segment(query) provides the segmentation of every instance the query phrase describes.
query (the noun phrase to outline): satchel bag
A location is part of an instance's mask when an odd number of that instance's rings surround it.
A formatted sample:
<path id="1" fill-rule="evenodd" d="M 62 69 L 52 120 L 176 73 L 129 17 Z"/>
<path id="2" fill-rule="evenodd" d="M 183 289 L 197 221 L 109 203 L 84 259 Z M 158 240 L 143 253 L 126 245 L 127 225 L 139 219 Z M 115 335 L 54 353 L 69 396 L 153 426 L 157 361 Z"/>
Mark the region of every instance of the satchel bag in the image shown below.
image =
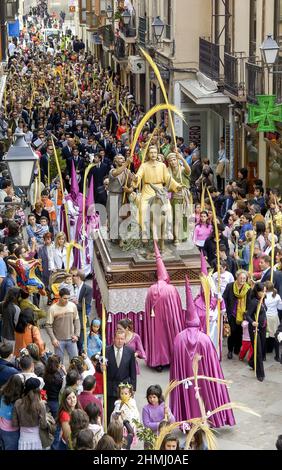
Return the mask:
<path id="1" fill-rule="evenodd" d="M 56 429 L 57 426 L 55 421 L 51 413 L 46 411 L 46 418 L 47 426 L 43 427 L 39 424 L 39 434 L 43 449 L 49 448 L 53 442 Z"/>
<path id="2" fill-rule="evenodd" d="M 223 337 L 227 337 L 228 338 L 231 334 L 231 329 L 229 324 L 228 321 L 224 321 L 223 326 Z"/>
<path id="3" fill-rule="evenodd" d="M 222 177 L 224 173 L 225 167 L 225 162 L 219 162 L 216 167 L 216 175 Z"/>

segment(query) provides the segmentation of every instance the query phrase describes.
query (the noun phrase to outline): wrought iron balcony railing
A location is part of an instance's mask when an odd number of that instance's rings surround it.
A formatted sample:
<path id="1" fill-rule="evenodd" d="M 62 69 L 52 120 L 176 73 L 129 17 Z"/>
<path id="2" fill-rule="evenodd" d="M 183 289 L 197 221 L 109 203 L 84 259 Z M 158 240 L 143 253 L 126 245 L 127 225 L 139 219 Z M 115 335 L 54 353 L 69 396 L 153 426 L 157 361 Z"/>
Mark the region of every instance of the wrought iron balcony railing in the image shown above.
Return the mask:
<path id="1" fill-rule="evenodd" d="M 139 44 L 142 46 L 145 46 L 146 44 L 147 25 L 147 19 L 144 17 L 139 17 L 138 37 Z"/>
<path id="2" fill-rule="evenodd" d="M 248 101 L 253 103 L 257 102 L 257 96 L 265 93 L 264 68 L 258 64 L 247 62 L 246 65 L 246 79 L 247 97 Z"/>
<path id="3" fill-rule="evenodd" d="M 208 77 L 214 80 L 219 81 L 220 75 L 220 46 L 207 40 L 203 38 L 200 38 L 199 51 L 199 70 Z"/>
<path id="4" fill-rule="evenodd" d="M 224 53 L 224 89 L 229 93 L 240 98 L 244 98 L 246 94 L 245 83 L 245 59 L 242 55 L 238 57 L 227 53 Z"/>
<path id="5" fill-rule="evenodd" d="M 122 60 L 120 59 L 125 59 L 126 57 L 125 43 L 124 42 L 121 38 L 117 38 L 115 42 L 114 54 L 117 59 Z"/>

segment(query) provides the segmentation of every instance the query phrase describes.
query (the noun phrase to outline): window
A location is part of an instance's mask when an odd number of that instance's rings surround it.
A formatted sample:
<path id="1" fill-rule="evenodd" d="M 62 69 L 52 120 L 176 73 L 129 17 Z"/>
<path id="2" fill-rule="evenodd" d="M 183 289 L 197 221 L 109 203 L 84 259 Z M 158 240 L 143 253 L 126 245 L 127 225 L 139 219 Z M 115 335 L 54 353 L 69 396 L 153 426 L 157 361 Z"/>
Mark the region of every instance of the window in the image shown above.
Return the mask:
<path id="1" fill-rule="evenodd" d="M 80 24 L 85 24 L 86 22 L 86 15 L 87 5 L 86 0 L 79 0 L 79 10 L 80 20 Z"/>
<path id="2" fill-rule="evenodd" d="M 257 0 L 250 0 L 250 24 L 249 45 L 249 53 L 250 61 L 255 61 L 257 45 Z"/>
<path id="3" fill-rule="evenodd" d="M 141 17 L 145 17 L 146 13 L 146 9 L 145 0 L 140 0 L 139 5 L 139 16 Z"/>
<path id="4" fill-rule="evenodd" d="M 281 63 L 282 55 L 282 49 L 281 51 L 282 43 L 282 0 L 275 0 L 275 6 L 274 25 L 274 30 L 275 38 L 280 47 L 280 53 L 279 51 L 280 60 L 279 60 Z"/>
<path id="5" fill-rule="evenodd" d="M 164 16 L 163 20 L 165 24 L 164 37 L 167 39 L 171 39 L 172 37 L 172 30 L 171 32 L 172 24 L 172 0 L 164 0 Z"/>

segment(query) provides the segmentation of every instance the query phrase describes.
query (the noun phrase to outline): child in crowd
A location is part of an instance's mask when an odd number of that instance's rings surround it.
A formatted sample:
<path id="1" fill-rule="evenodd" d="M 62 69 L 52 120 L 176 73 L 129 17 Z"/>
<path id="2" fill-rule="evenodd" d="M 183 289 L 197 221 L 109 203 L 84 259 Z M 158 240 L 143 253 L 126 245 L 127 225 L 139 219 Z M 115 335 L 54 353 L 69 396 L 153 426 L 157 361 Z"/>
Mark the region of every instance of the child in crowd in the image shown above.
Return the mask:
<path id="1" fill-rule="evenodd" d="M 37 241 L 39 245 L 43 245 L 44 241 L 43 236 L 44 238 L 44 234 L 49 233 L 48 218 L 44 216 L 41 216 L 40 219 L 40 224 L 41 228 L 38 235 L 38 239 Z"/>
<path id="2" fill-rule="evenodd" d="M 164 400 L 162 392 L 160 385 L 151 385 L 147 390 L 146 396 L 148 404 L 143 407 L 142 414 L 142 419 L 144 427 L 150 428 L 156 435 L 159 428 L 160 423 L 165 420 L 170 424 L 176 421 L 170 409 L 165 406 Z M 148 448 L 148 444 L 144 443 L 144 449 Z"/>
<path id="3" fill-rule="evenodd" d="M 139 413 L 136 402 L 134 398 L 134 392 L 131 384 L 123 384 L 123 383 L 119 385 L 119 399 L 115 403 L 113 414 L 119 413 L 117 414 L 123 413 L 123 420 L 128 420 L 131 426 L 135 429 L 136 427 L 133 422 L 133 420 L 140 421 Z"/>
<path id="4" fill-rule="evenodd" d="M 275 335 L 280 324 L 278 312 L 282 310 L 282 301 L 280 296 L 274 286 L 272 282 L 268 281 L 265 284 L 266 290 L 265 305 L 267 309 L 266 313 L 267 317 L 267 329 L 266 348 L 266 352 L 271 353 L 275 350 L 275 355 L 274 359 L 278 362 L 280 362 L 279 351 L 279 346 L 275 339 Z"/>
<path id="5" fill-rule="evenodd" d="M 194 215 L 195 219 L 195 224 L 199 224 L 200 222 L 201 206 L 200 204 L 196 204 L 195 207 L 195 211 Z"/>
<path id="6" fill-rule="evenodd" d="M 60 284 L 59 289 L 60 290 L 63 288 L 69 289 L 68 290 L 70 294 L 70 301 L 77 303 L 77 297 L 75 293 L 73 282 L 73 278 L 72 274 L 68 273 L 67 273 L 64 278 L 64 281 Z"/>
<path id="7" fill-rule="evenodd" d="M 160 448 L 160 450 L 172 451 L 179 450 L 179 440 L 175 434 L 171 433 L 166 436 L 165 437 Z"/>
<path id="8" fill-rule="evenodd" d="M 89 424 L 88 429 L 90 429 L 93 433 L 94 446 L 96 447 L 96 446 L 98 442 L 104 434 L 104 432 L 101 419 L 101 412 L 98 406 L 94 403 L 89 403 L 85 408 L 85 412 L 86 412 L 89 418 Z"/>
<path id="9" fill-rule="evenodd" d="M 80 382 L 77 388 L 77 392 L 78 396 L 83 390 L 83 386 L 82 385 L 84 378 L 88 376 L 89 375 L 94 375 L 95 371 L 94 365 L 93 364 L 90 359 L 85 355 L 87 354 L 82 353 L 82 355 L 73 357 L 71 361 L 70 360 L 69 372 L 72 368 L 73 369 L 77 371 L 80 377 Z"/>
<path id="10" fill-rule="evenodd" d="M 134 420 L 140 422 L 140 417 L 136 402 L 134 398 L 134 392 L 131 384 L 123 384 L 123 383 L 119 385 L 119 399 L 115 402 L 115 406 L 113 412 L 111 416 L 111 421 L 115 419 L 116 416 L 120 415 L 123 421 L 128 423 L 130 427 L 133 431 L 133 438 L 132 445 L 136 444 L 137 440 L 136 433 L 136 426 Z M 124 436 L 126 436 L 128 432 L 127 428 L 125 426 L 124 431 Z"/>
<path id="11" fill-rule="evenodd" d="M 241 325 L 243 330 L 242 343 L 242 345 L 239 356 L 239 360 L 243 361 L 247 353 L 249 352 L 248 357 L 248 362 L 251 358 L 253 353 L 253 349 L 249 333 L 249 329 L 248 327 L 249 323 L 246 319 L 246 314 L 244 314 L 244 319 Z"/>
<path id="12" fill-rule="evenodd" d="M 91 357 L 91 361 L 95 369 L 95 371 L 94 376 L 96 380 L 96 384 L 94 392 L 95 396 L 100 399 L 103 404 L 103 374 L 101 368 L 101 364 L 100 360 L 101 358 L 100 354 L 96 354 L 92 356 Z"/>
<path id="13" fill-rule="evenodd" d="M 89 334 L 87 338 L 87 353 L 90 358 L 95 355 L 101 353 L 102 349 L 102 341 L 99 333 L 101 322 L 98 318 L 96 318 L 92 320 Z"/>

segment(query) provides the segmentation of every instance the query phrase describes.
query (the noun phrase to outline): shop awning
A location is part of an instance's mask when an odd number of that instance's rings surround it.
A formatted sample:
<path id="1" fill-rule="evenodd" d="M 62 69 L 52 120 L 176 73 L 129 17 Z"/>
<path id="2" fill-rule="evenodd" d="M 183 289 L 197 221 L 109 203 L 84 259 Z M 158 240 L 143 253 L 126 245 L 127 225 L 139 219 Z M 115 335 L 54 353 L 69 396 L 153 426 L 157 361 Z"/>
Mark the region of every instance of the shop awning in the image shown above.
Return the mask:
<path id="1" fill-rule="evenodd" d="M 198 80 L 192 79 L 188 80 L 180 81 L 181 91 L 193 101 L 197 104 L 200 105 L 226 104 L 230 104 L 231 102 L 229 97 L 218 91 L 217 87 L 213 90 L 205 88 Z"/>

